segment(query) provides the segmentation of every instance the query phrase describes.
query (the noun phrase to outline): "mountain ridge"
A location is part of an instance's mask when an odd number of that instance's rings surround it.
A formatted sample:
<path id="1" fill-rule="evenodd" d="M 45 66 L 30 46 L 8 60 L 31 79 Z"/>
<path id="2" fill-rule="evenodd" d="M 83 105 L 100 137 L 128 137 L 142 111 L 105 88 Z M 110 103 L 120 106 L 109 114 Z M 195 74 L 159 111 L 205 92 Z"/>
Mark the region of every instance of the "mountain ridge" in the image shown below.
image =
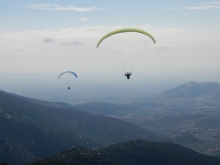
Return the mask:
<path id="1" fill-rule="evenodd" d="M 101 161 L 108 160 L 107 164 L 128 165 L 132 165 L 136 164 L 141 165 L 176 165 L 208 165 L 212 164 L 213 165 L 217 165 L 220 163 L 220 159 L 215 157 L 203 155 L 194 151 L 170 142 L 156 142 L 141 140 L 134 140 L 115 144 L 99 149 L 95 150 L 88 150 L 74 146 L 68 148 L 46 158 L 43 158 L 39 160 L 29 164 L 30 165 L 41 165 L 45 164 L 49 165 L 60 164 L 73 164 L 77 165 L 90 164 L 99 164 Z"/>
<path id="2" fill-rule="evenodd" d="M 154 98 L 159 99 L 185 99 L 202 100 L 220 100 L 220 83 L 214 82 L 208 82 L 198 83 L 194 81 L 190 81 L 190 82 L 184 84 L 171 89 L 165 91 Z"/>
<path id="3" fill-rule="evenodd" d="M 31 160 L 31 159 L 47 155 L 72 145 L 76 145 L 91 149 L 94 148 L 98 148 L 115 143 L 139 138 L 141 139 L 161 141 L 164 139 L 170 139 L 165 137 L 144 129 L 133 124 L 115 118 L 102 116 L 79 111 L 75 109 L 58 107 L 53 107 L 40 105 L 26 99 L 11 95 L 6 92 L 0 92 L 0 103 L 1 107 L 0 116 L 0 150 L 4 151 L 0 156 L 4 162 L 15 164 L 22 164 Z M 10 146 L 15 146 L 19 146 L 15 153 L 13 151 Z M 8 141 L 8 145 L 4 147 L 4 139 Z M 5 155 L 15 155 L 12 160 L 12 157 L 9 158 Z M 20 155 L 19 153 L 25 153 Z"/>

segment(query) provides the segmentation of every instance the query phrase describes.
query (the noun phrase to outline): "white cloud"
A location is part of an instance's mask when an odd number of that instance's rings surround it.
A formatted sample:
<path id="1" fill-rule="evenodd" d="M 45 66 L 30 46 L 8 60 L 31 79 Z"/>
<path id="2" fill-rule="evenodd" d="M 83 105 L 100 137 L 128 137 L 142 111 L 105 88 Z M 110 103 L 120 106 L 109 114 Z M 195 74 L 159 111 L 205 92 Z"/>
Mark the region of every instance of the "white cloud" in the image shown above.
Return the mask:
<path id="1" fill-rule="evenodd" d="M 101 47 L 97 50 L 96 45 L 99 39 L 108 32 L 125 27 L 121 26 L 95 26 L 91 27 L 70 28 L 57 31 L 46 31 L 0 32 L 0 43 L 2 47 L 0 51 L 1 62 L 0 69 L 3 72 L 52 72 L 61 70 L 65 70 L 74 66 L 77 70 L 85 71 L 90 69 L 99 70 L 103 67 L 103 71 L 117 67 L 119 67 L 112 57 L 107 54 L 105 49 Z M 187 68 L 201 68 L 218 67 L 220 58 L 219 56 L 220 48 L 218 44 L 220 41 L 220 33 L 193 35 L 186 34 L 183 29 L 172 28 L 164 29 L 157 29 L 152 26 L 138 26 L 134 27 L 142 29 L 153 35 L 156 40 L 156 45 L 146 38 L 146 42 L 147 46 L 142 53 L 140 64 L 140 68 L 145 69 L 166 68 L 170 69 Z M 111 40 L 106 40 L 102 46 L 105 44 L 111 46 L 113 45 Z M 41 41 L 43 39 L 48 42 L 51 38 L 52 44 L 46 44 Z M 136 51 L 136 43 L 133 50 Z M 119 46 L 121 41 L 122 40 L 118 40 Z M 142 52 L 141 47 L 137 48 Z M 48 69 L 48 64 L 51 67 Z M 12 58 L 16 60 L 11 61 Z M 146 61 L 148 62 L 146 66 Z"/>
<path id="2" fill-rule="evenodd" d="M 75 41 L 67 41 L 62 43 L 59 45 L 68 46 L 75 46 L 73 45 L 78 46 L 85 46 L 86 44 L 81 42 Z"/>
<path id="3" fill-rule="evenodd" d="M 201 10 L 214 9 L 220 9 L 220 5 L 218 6 L 200 6 L 190 7 L 186 7 L 186 9 L 193 10 Z"/>
<path id="4" fill-rule="evenodd" d="M 88 18 L 82 17 L 77 20 L 81 21 L 86 22 L 90 21 Z"/>
<path id="5" fill-rule="evenodd" d="M 29 48 L 26 46 L 12 46 L 12 48 L 11 46 L 12 50 L 19 52 L 25 53 L 29 53 L 36 52 L 36 50 L 34 49 Z"/>
<path id="6" fill-rule="evenodd" d="M 168 34 L 180 34 L 185 32 L 183 29 L 171 28 L 164 30 L 156 30 L 156 29 L 152 31 L 155 33 Z"/>
<path id="7" fill-rule="evenodd" d="M 165 52 L 171 51 L 169 50 L 174 49 L 174 46 L 173 45 L 163 44 L 156 44 L 154 47 L 155 52 L 156 51 Z"/>
<path id="8" fill-rule="evenodd" d="M 192 10 L 201 10 L 216 9 L 220 9 L 220 2 L 211 2 L 207 3 L 202 3 L 201 5 L 188 7 L 183 7 L 169 8 L 164 8 L 162 9 L 171 10 L 179 10 L 183 9 Z"/>
<path id="9" fill-rule="evenodd" d="M 59 45 L 70 45 L 75 43 L 72 41 L 76 41 L 80 43 L 86 43 L 87 39 L 92 39 L 96 45 L 96 41 L 102 37 L 104 35 L 109 32 L 118 29 L 125 28 L 127 27 L 119 26 L 91 26 L 91 27 L 69 28 L 63 29 L 59 31 L 52 31 L 48 30 L 44 31 L 34 31 L 12 32 L 4 32 L 0 33 L 0 42 L 5 43 L 3 42 L 14 43 L 12 42 L 19 43 L 19 42 L 26 43 L 36 42 L 40 43 L 44 42 L 45 43 L 55 43 Z M 156 29 L 152 26 L 134 26 L 134 28 L 139 28 L 144 30 L 148 32 L 154 36 L 156 40 L 160 37 L 163 36 L 176 37 L 174 36 L 180 35 L 184 33 L 184 29 L 171 28 L 160 30 L 162 29 Z"/>
<path id="10" fill-rule="evenodd" d="M 51 10 L 64 11 L 68 11 L 83 12 L 91 11 L 100 10 L 105 10 L 104 8 L 92 7 L 87 7 L 89 8 L 83 7 L 78 7 L 71 5 L 66 6 L 62 6 L 57 4 L 33 4 L 26 7 L 31 9 L 38 10 Z"/>
<path id="11" fill-rule="evenodd" d="M 26 47 L 22 46 L 13 46 L 12 49 L 16 51 L 25 53 L 26 51 Z"/>
<path id="12" fill-rule="evenodd" d="M 181 7 L 177 7 L 175 8 L 164 8 L 162 9 L 169 10 L 176 10 L 185 9 Z"/>
<path id="13" fill-rule="evenodd" d="M 56 41 L 52 38 L 46 37 L 44 37 L 42 41 L 45 43 L 52 43 Z"/>
<path id="14" fill-rule="evenodd" d="M 220 2 L 216 2 L 218 1 L 215 2 L 203 3 L 200 5 L 209 5 L 216 4 L 220 4 Z"/>

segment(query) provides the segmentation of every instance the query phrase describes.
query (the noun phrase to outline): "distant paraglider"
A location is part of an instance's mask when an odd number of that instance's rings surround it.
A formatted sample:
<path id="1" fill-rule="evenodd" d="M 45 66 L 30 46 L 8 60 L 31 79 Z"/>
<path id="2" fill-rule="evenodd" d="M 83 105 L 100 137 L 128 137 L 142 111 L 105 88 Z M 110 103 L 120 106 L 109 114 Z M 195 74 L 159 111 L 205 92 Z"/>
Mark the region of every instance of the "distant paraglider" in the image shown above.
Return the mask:
<path id="1" fill-rule="evenodd" d="M 59 79 L 63 74 L 68 73 L 73 74 L 77 79 L 77 77 L 76 73 L 75 73 L 71 71 L 66 71 L 62 73 L 61 73 L 58 78 Z"/>
<path id="2" fill-rule="evenodd" d="M 120 29 L 112 31 L 101 37 L 97 44 L 97 49 L 99 48 L 100 44 L 107 40 L 107 44 L 104 44 L 103 48 L 108 51 L 110 50 L 112 51 L 108 53 L 111 54 L 116 54 L 116 58 L 118 63 L 120 66 L 125 72 L 125 75 L 129 80 L 131 75 L 131 71 L 133 68 L 137 60 L 143 53 L 147 45 L 145 40 L 148 40 L 148 38 L 153 41 L 155 45 L 156 41 L 153 36 L 149 33 L 143 30 L 135 28 L 126 28 L 124 29 Z M 128 33 L 130 34 L 134 34 L 133 36 L 129 36 Z M 142 43 L 142 47 L 140 46 Z M 108 41 L 111 40 L 112 38 L 112 41 Z M 126 71 L 130 70 L 129 72 Z"/>
<path id="3" fill-rule="evenodd" d="M 72 74 L 73 75 L 77 78 L 78 77 L 77 74 L 71 71 L 66 71 L 62 73 L 61 73 L 58 78 L 59 79 L 63 74 L 68 73 Z M 67 88 L 70 89 L 70 87 Z"/>

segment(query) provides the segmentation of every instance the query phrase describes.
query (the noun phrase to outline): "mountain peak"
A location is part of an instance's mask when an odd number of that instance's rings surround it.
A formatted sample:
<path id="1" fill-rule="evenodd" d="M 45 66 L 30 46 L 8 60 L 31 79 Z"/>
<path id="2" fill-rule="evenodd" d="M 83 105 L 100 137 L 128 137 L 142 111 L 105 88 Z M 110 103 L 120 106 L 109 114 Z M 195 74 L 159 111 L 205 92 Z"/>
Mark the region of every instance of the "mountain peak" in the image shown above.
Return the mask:
<path id="1" fill-rule="evenodd" d="M 220 83 L 214 82 L 209 82 L 199 83 L 192 81 L 191 81 L 187 83 L 179 86 L 175 88 L 168 90 L 160 94 L 155 98 L 160 99 L 204 99 L 208 100 L 213 99 L 220 99 Z"/>
<path id="2" fill-rule="evenodd" d="M 184 85 L 191 86 L 197 84 L 195 81 L 191 81 L 187 83 Z"/>

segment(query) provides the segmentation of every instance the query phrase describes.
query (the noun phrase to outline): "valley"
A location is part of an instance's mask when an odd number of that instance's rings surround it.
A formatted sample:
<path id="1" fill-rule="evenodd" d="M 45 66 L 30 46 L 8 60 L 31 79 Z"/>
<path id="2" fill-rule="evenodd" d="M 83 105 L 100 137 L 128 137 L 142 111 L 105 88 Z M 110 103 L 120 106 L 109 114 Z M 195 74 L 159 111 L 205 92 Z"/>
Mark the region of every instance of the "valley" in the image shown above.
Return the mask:
<path id="1" fill-rule="evenodd" d="M 184 96 L 178 98 L 172 97 L 172 93 L 178 94 L 179 86 L 170 92 L 165 91 L 166 95 L 162 97 L 165 93 L 144 101 L 137 101 L 127 104 L 115 104 L 104 102 L 89 102 L 76 105 L 71 105 L 67 103 L 57 102 L 51 102 L 43 100 L 38 100 L 9 93 L 0 90 L 0 101 L 1 107 L 0 116 L 1 120 L 0 143 L 0 149 L 3 153 L 2 160 L 8 163 L 14 163 L 20 165 L 31 161 L 54 153 L 71 146 L 83 147 L 90 150 L 94 150 L 118 143 L 140 139 L 149 141 L 162 142 L 168 141 L 193 150 L 199 153 L 212 156 L 220 156 L 220 109 L 218 99 L 213 93 L 209 100 L 205 94 L 201 98 L 201 93 L 193 98 L 189 98 Z M 186 86 L 190 86 L 189 83 L 182 85 L 189 96 L 190 92 Z M 193 83 L 193 89 L 200 85 L 199 83 Z M 104 158 L 100 158 L 102 161 L 107 160 Z M 204 89 L 209 87 L 205 86 Z"/>

